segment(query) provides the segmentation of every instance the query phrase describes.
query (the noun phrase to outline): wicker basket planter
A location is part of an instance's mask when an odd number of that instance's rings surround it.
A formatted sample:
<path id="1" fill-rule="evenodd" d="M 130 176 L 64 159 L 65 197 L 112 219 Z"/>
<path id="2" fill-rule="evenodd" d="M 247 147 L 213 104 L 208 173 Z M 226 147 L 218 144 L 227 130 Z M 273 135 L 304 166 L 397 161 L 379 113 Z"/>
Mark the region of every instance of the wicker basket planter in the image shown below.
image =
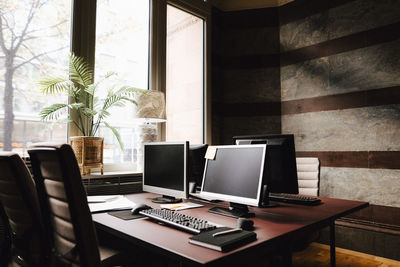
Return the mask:
<path id="1" fill-rule="evenodd" d="M 101 137 L 76 136 L 70 138 L 70 144 L 75 154 L 82 175 L 90 174 L 90 170 L 93 168 L 100 168 L 102 175 L 103 173 L 103 153 L 104 139 L 105 138 Z"/>

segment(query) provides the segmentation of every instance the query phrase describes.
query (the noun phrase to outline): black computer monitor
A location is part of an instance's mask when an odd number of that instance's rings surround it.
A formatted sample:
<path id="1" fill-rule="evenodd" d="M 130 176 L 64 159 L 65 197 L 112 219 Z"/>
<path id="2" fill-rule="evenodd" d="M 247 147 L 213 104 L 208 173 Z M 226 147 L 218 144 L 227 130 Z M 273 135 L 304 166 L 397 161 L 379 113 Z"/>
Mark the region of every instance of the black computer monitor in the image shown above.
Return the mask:
<path id="1" fill-rule="evenodd" d="M 248 212 L 248 205 L 253 206 L 260 206 L 260 194 L 261 190 L 266 150 L 266 145 L 247 145 L 241 146 L 229 145 L 227 146 L 217 146 L 209 147 L 209 149 L 215 149 L 215 157 L 208 155 L 205 166 L 202 186 L 200 196 L 209 199 L 217 199 L 230 202 L 230 208 L 215 207 L 209 210 L 211 212 L 233 217 L 250 217 L 254 215 Z"/>
<path id="2" fill-rule="evenodd" d="M 208 145 L 206 144 L 201 144 L 199 145 L 190 145 L 189 148 L 189 155 L 188 174 L 188 178 L 189 182 L 191 182 L 195 183 L 195 189 L 200 190 L 201 188 L 204 170 L 206 160 L 205 157 Z"/>
<path id="3" fill-rule="evenodd" d="M 281 135 L 263 135 L 237 136 L 233 137 L 234 144 L 238 145 L 261 144 L 267 144 L 267 152 L 265 164 L 263 185 L 267 185 L 264 191 L 263 201 L 267 204 L 268 200 L 267 197 L 267 193 L 271 192 L 276 193 L 287 193 L 298 194 L 298 182 L 295 151 L 294 136 L 291 134 L 285 134 Z"/>
<path id="4" fill-rule="evenodd" d="M 153 202 L 158 203 L 173 203 L 180 202 L 182 198 L 187 198 L 188 194 L 187 172 L 188 152 L 188 142 L 157 142 L 153 143 L 144 143 L 144 158 L 143 181 L 143 191 L 160 194 L 164 196 L 152 199 Z"/>

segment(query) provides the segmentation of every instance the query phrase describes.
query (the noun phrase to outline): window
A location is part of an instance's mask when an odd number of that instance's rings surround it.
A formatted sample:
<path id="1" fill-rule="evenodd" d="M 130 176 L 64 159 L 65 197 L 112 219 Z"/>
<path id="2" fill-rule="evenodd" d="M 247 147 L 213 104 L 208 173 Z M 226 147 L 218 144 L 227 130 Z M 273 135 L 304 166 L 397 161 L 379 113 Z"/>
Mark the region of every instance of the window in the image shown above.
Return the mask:
<path id="1" fill-rule="evenodd" d="M 170 141 L 187 140 L 195 144 L 199 144 L 204 143 L 204 55 L 204 20 L 190 13 L 170 5 L 167 5 L 167 25 L 166 80 L 166 113 L 167 117 L 166 130 L 166 140 Z"/>
<path id="2" fill-rule="evenodd" d="M 37 0 L 2 0 L 0 8 L 0 93 L 2 102 L 0 104 L 0 149 L 7 151 L 14 151 L 26 157 L 26 148 L 32 142 L 49 141 L 67 142 L 67 123 L 56 123 L 42 122 L 38 115 L 42 107 L 58 102 L 67 102 L 67 96 L 50 97 L 42 95 L 37 88 L 36 82 L 40 77 L 50 75 L 64 76 L 68 61 L 70 38 L 71 0 L 49 0 L 45 1 Z"/>
<path id="3" fill-rule="evenodd" d="M 127 85 L 143 89 L 148 89 L 149 27 L 149 0 L 97 0 L 96 31 L 95 72 L 95 80 L 97 80 L 108 72 L 111 71 L 118 73 L 116 80 L 121 81 L 121 84 Z M 112 115 L 106 121 L 119 131 L 125 149 L 121 151 L 118 142 L 110 130 L 106 128 L 100 129 L 98 135 L 105 138 L 104 163 L 136 162 L 137 131 L 133 122 L 134 115 L 133 106 L 126 105 L 126 106 L 112 110 Z M 105 85 L 103 89 L 99 91 L 97 96 L 100 98 L 105 96 L 107 88 Z"/>

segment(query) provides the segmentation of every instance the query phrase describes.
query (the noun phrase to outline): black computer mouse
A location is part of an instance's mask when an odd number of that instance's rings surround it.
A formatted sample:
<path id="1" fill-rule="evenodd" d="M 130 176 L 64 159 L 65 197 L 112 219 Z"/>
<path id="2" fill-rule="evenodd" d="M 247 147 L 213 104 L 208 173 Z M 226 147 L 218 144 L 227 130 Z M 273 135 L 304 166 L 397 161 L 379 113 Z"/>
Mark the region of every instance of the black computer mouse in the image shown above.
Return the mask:
<path id="1" fill-rule="evenodd" d="M 237 228 L 240 228 L 244 230 L 252 230 L 254 229 L 253 224 L 254 226 L 254 222 L 253 221 L 246 218 L 238 218 L 237 223 Z"/>
<path id="2" fill-rule="evenodd" d="M 145 204 L 137 204 L 132 208 L 131 213 L 134 214 L 139 214 L 140 211 L 148 209 L 152 209 L 153 208 Z"/>

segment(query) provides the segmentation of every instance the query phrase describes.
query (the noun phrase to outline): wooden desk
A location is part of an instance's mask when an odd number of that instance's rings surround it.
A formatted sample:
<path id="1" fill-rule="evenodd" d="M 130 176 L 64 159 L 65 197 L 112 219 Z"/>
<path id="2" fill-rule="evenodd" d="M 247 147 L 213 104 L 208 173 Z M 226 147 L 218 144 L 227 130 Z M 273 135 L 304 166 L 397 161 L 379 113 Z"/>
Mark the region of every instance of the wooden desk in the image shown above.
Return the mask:
<path id="1" fill-rule="evenodd" d="M 322 198 L 323 204 L 316 206 L 306 206 L 290 204 L 283 204 L 278 207 L 261 209 L 253 207 L 249 209 L 257 215 L 253 218 L 257 240 L 240 248 L 224 253 L 187 243 L 191 234 L 152 222 L 145 218 L 125 221 L 105 213 L 93 214 L 93 219 L 97 227 L 119 238 L 125 239 L 133 244 L 145 247 L 151 250 L 179 261 L 184 265 L 224 266 L 228 263 L 231 267 L 244 259 L 253 259 L 260 260 L 260 256 L 284 250 L 286 257 L 285 265 L 291 266 L 291 245 L 300 240 L 309 232 L 330 226 L 331 232 L 331 265 L 335 267 L 335 254 L 334 221 L 338 218 L 365 207 L 369 204 L 364 202 L 335 199 Z M 231 227 L 235 227 L 237 219 L 206 212 L 216 204 L 200 203 L 205 207 L 185 210 L 180 212 Z M 159 205 L 151 202 L 151 198 L 155 197 L 155 194 L 145 193 L 126 195 L 131 200 L 136 203 L 143 203 L 158 209 Z M 227 203 L 217 204 L 219 206 Z"/>

